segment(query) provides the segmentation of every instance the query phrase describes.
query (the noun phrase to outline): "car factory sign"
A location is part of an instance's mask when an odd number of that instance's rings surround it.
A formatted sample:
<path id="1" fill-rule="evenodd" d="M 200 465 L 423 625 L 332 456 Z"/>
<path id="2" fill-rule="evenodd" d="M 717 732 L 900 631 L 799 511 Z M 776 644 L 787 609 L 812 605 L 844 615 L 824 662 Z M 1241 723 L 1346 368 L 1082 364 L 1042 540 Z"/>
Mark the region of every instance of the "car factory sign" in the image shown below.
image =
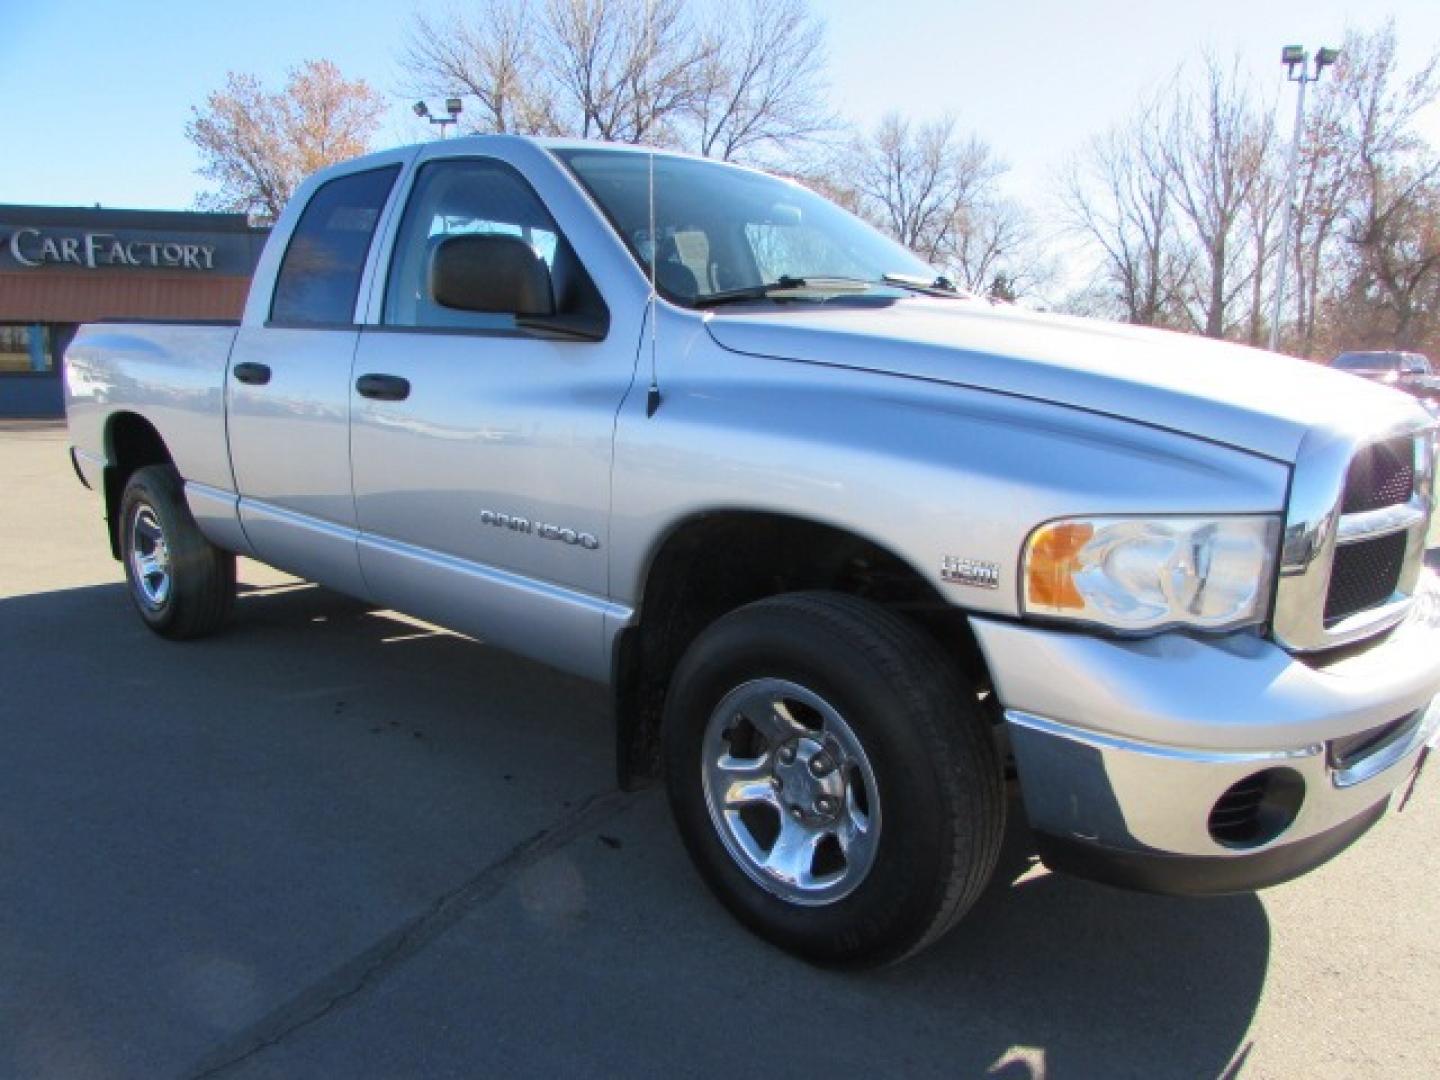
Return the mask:
<path id="1" fill-rule="evenodd" d="M 87 269 L 116 268 L 144 268 L 201 271 L 213 271 L 216 267 L 216 245 L 177 237 L 159 237 L 122 229 L 114 232 L 67 231 L 61 232 L 29 227 L 6 230 L 0 227 L 0 235 L 4 235 L 3 250 L 18 267 L 33 268 L 49 265 L 66 265 Z"/>

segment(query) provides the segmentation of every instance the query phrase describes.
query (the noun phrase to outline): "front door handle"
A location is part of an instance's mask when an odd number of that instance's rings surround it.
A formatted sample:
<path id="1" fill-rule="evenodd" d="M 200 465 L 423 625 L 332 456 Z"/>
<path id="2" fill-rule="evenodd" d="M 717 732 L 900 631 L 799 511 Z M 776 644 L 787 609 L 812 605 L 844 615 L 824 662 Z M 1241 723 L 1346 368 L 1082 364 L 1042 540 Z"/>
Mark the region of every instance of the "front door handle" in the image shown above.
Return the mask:
<path id="1" fill-rule="evenodd" d="M 388 401 L 398 401 L 406 399 L 410 392 L 410 383 L 402 377 L 382 374 L 365 374 L 358 378 L 355 385 L 357 391 L 361 396 L 375 400 Z"/>
<path id="2" fill-rule="evenodd" d="M 251 385 L 264 385 L 269 383 L 272 373 L 270 367 L 264 364 L 249 362 L 235 364 L 233 374 L 238 381 Z"/>

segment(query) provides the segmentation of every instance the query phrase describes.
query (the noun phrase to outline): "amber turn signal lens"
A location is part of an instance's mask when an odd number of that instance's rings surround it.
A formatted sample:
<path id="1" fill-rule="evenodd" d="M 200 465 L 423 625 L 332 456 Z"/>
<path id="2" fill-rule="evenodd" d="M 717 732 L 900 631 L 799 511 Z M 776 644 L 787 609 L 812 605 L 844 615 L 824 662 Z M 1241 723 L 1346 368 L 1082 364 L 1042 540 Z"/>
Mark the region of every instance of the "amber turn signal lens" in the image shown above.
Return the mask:
<path id="1" fill-rule="evenodd" d="M 1080 567 L 1078 555 L 1094 535 L 1094 527 L 1090 523 L 1057 523 L 1043 528 L 1031 538 L 1026 559 L 1026 586 L 1028 603 L 1038 608 L 1081 610 L 1087 605 L 1073 582 L 1073 575 Z"/>

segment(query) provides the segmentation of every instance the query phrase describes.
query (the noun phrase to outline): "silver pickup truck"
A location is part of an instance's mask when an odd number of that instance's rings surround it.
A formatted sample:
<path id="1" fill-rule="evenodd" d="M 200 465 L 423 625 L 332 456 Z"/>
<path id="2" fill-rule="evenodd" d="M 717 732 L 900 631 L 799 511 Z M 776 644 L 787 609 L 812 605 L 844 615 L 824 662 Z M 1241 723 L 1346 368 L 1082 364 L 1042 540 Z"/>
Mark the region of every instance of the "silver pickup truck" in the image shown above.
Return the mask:
<path id="1" fill-rule="evenodd" d="M 663 777 L 680 833 L 704 880 L 739 919 L 767 939 L 819 963 L 894 962 L 935 940 L 969 909 L 996 867 L 1012 777 L 1046 865 L 1115 884 L 1170 893 L 1224 893 L 1283 881 L 1326 861 L 1366 831 L 1418 772 L 1440 718 L 1440 607 L 1423 557 L 1432 504 L 1434 421 L 1408 396 L 1306 363 L 1194 338 L 1032 313 L 964 294 L 911 254 L 798 184 L 744 168 L 631 148 L 503 137 L 462 138 L 380 153 L 326 171 L 305 183 L 270 236 L 240 325 L 101 324 L 84 327 L 65 357 L 67 403 L 76 472 L 104 498 L 111 542 L 142 620 L 163 636 L 188 639 L 220 629 L 232 605 L 237 553 L 611 686 L 622 784 Z"/>

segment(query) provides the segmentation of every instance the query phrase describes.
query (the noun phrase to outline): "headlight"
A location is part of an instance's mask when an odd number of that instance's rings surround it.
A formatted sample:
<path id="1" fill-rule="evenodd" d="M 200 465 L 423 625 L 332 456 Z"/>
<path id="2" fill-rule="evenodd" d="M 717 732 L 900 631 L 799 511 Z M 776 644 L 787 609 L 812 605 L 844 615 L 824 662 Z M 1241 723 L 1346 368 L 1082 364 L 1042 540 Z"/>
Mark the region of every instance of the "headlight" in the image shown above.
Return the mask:
<path id="1" fill-rule="evenodd" d="M 1225 517 L 1088 518 L 1053 521 L 1032 532 L 1024 553 L 1024 609 L 1028 613 L 1095 623 L 1123 631 L 1141 631 L 1176 626 L 1221 630 L 1262 622 L 1267 614 L 1279 529 L 1278 516 Z"/>

